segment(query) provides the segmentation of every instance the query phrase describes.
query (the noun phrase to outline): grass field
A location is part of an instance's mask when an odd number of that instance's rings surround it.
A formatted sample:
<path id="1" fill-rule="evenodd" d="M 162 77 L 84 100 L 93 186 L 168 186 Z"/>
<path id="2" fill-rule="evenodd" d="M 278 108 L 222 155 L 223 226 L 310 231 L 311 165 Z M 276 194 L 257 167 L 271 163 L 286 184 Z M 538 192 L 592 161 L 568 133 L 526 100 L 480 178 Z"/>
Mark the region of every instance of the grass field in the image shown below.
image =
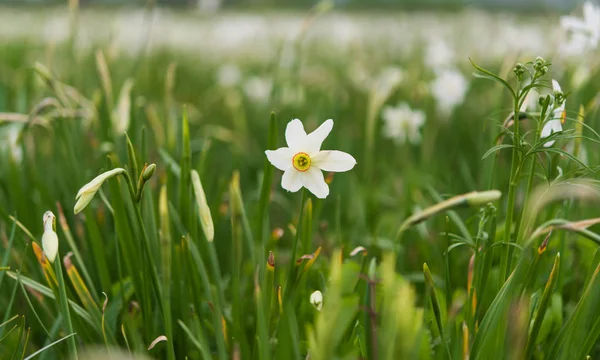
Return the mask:
<path id="1" fill-rule="evenodd" d="M 170 11 L 102 11 L 0 9 L 0 359 L 148 359 L 582 359 L 599 357 L 600 313 L 599 156 L 599 73 L 600 9 L 587 6 L 575 14 L 588 32 L 568 32 L 576 20 L 553 14 L 493 14 L 472 10 L 454 12 L 340 13 L 322 4 L 306 13 L 226 14 L 204 17 Z"/>

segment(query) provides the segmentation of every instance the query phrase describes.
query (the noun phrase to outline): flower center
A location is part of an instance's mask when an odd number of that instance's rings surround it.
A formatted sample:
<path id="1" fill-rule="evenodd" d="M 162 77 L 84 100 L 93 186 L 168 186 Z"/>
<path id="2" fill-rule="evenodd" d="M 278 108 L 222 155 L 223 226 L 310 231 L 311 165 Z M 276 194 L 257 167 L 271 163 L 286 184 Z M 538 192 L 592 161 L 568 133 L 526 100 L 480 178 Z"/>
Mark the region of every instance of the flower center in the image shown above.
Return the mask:
<path id="1" fill-rule="evenodd" d="M 308 154 L 307 154 L 303 152 L 302 152 L 295 154 L 292 160 L 293 167 L 297 170 L 303 172 L 307 171 L 310 168 L 311 164 L 311 160 Z"/>

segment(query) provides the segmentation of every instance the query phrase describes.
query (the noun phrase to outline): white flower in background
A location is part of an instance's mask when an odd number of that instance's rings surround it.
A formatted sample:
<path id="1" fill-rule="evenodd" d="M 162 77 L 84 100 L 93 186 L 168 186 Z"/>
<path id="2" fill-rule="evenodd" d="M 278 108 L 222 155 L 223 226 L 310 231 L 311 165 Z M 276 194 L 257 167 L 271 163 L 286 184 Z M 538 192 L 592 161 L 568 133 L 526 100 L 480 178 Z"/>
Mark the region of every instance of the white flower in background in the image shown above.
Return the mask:
<path id="1" fill-rule="evenodd" d="M 385 136 L 392 139 L 398 144 L 403 144 L 407 141 L 413 144 L 418 144 L 421 140 L 420 128 L 422 127 L 425 122 L 425 112 L 418 110 L 412 110 L 407 103 L 399 103 L 396 107 L 387 106 L 382 109 L 382 117 L 384 121 L 383 131 Z"/>
<path id="2" fill-rule="evenodd" d="M 309 134 L 305 132 L 302 122 L 297 118 L 288 123 L 285 133 L 286 140 L 288 147 L 264 151 L 272 165 L 284 172 L 281 184 L 283 188 L 291 192 L 296 192 L 304 186 L 318 198 L 326 198 L 329 193 L 329 188 L 324 178 L 322 171 L 343 172 L 351 170 L 356 165 L 356 160 L 350 155 L 344 152 L 333 150 L 321 150 L 321 145 L 332 129 L 334 120 L 328 119 L 318 128 Z"/>
<path id="3" fill-rule="evenodd" d="M 237 86 L 241 82 L 242 78 L 242 74 L 239 68 L 234 64 L 227 64 L 220 66 L 217 72 L 217 82 L 221 87 L 228 88 Z"/>
<path id="4" fill-rule="evenodd" d="M 323 295 L 321 291 L 318 290 L 313 292 L 310 296 L 310 303 L 317 309 L 315 310 L 321 311 L 321 310 L 323 306 Z"/>
<path id="5" fill-rule="evenodd" d="M 560 20 L 560 25 L 563 30 L 567 31 L 570 35 L 569 41 L 564 46 L 563 50 L 573 55 L 580 54 L 586 51 L 596 49 L 600 42 L 600 8 L 590 2 L 586 2 L 583 7 L 583 18 L 579 18 L 574 16 L 563 16 Z"/>
<path id="6" fill-rule="evenodd" d="M 20 163 L 23 158 L 23 152 L 18 142 L 19 138 L 22 128 L 22 124 L 13 124 L 15 125 L 6 126 L 3 130 L 5 131 L 0 131 L 0 151 L 9 153 L 15 161 L 16 163 Z"/>
<path id="7" fill-rule="evenodd" d="M 462 104 L 465 98 L 466 93 L 468 89 L 468 83 L 464 76 L 458 70 L 450 69 L 439 71 L 431 86 L 431 92 L 437 104 L 438 110 L 445 116 L 449 116 L 457 105 Z"/>
<path id="8" fill-rule="evenodd" d="M 551 113 L 548 121 L 544 125 L 542 129 L 541 136 L 541 140 L 549 136 L 553 133 L 562 131 L 562 124 L 566 118 L 565 105 L 566 107 L 566 101 L 562 101 L 562 104 L 555 104 Z M 557 81 L 553 79 L 552 82 L 552 87 L 555 94 L 561 94 L 562 98 L 562 91 L 560 86 Z M 555 141 L 553 140 L 545 143 L 543 147 L 549 147 L 553 145 Z"/>
<path id="9" fill-rule="evenodd" d="M 375 80 L 374 87 L 376 92 L 380 98 L 387 99 L 400 83 L 404 79 L 404 74 L 402 70 L 396 67 L 386 67 Z"/>
<path id="10" fill-rule="evenodd" d="M 428 42 L 424 57 L 424 62 L 429 68 L 433 70 L 445 67 L 448 67 L 453 65 L 455 58 L 455 51 L 443 40 L 438 37 L 432 37 Z"/>
<path id="11" fill-rule="evenodd" d="M 252 76 L 244 83 L 243 88 L 245 93 L 248 98 L 259 103 L 265 103 L 269 100 L 273 86 L 273 80 L 266 77 L 262 77 Z"/>
<path id="12" fill-rule="evenodd" d="M 77 214 L 83 210 L 91 201 L 104 182 L 109 178 L 125 172 L 125 169 L 121 168 L 115 168 L 115 169 L 105 172 L 99 175 L 90 182 L 82 187 L 79 191 L 76 196 L 77 201 L 74 208 L 74 214 Z"/>
<path id="13" fill-rule="evenodd" d="M 58 252 L 58 248 L 59 244 L 57 235 L 54 230 L 55 219 L 55 215 L 50 211 L 46 211 L 43 216 L 43 220 L 44 232 L 42 238 L 42 245 L 44 253 L 47 259 L 52 263 L 53 263 L 55 259 Z"/>

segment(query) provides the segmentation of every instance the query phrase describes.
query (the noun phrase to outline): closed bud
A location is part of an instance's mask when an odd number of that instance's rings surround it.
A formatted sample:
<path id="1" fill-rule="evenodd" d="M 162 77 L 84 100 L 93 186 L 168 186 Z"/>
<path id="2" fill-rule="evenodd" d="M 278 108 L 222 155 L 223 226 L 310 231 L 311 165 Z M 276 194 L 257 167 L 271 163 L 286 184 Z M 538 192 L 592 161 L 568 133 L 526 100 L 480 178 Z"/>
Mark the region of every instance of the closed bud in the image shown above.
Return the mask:
<path id="1" fill-rule="evenodd" d="M 145 168 L 142 174 L 142 177 L 144 181 L 145 182 L 151 179 L 156 169 L 156 165 L 153 163 L 152 163 Z"/>
<path id="2" fill-rule="evenodd" d="M 47 258 L 52 264 L 57 256 L 59 244 L 57 235 L 55 231 L 55 216 L 50 210 L 44 213 L 43 217 L 44 233 L 42 237 L 42 245 L 44 253 Z"/>
<path id="3" fill-rule="evenodd" d="M 323 294 L 318 290 L 313 292 L 310 296 L 310 303 L 317 309 L 315 310 L 321 311 L 321 310 L 323 306 Z"/>
<path id="4" fill-rule="evenodd" d="M 95 195 L 102 185 L 104 181 L 112 177 L 125 172 L 124 168 L 115 168 L 115 169 L 105 172 L 99 175 L 90 182 L 82 187 L 77 194 L 76 198 L 77 202 L 74 208 L 74 213 L 76 214 L 82 211 L 91 201 Z"/>

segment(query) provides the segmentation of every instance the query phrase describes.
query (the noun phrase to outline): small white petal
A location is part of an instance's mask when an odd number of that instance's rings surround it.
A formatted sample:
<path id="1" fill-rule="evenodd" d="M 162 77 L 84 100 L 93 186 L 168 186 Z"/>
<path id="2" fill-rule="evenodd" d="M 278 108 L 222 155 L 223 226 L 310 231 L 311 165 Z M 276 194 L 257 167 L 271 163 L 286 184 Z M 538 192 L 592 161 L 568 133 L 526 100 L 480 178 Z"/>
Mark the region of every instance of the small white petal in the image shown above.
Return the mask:
<path id="1" fill-rule="evenodd" d="M 291 192 L 297 192 L 301 188 L 303 184 L 301 180 L 301 176 L 303 173 L 298 171 L 293 168 L 289 168 L 283 173 L 282 180 L 281 184 L 284 189 Z"/>
<path id="2" fill-rule="evenodd" d="M 42 237 L 42 246 L 46 257 L 52 264 L 55 259 L 58 252 L 58 248 L 59 244 L 57 234 L 53 231 L 45 231 Z"/>
<path id="3" fill-rule="evenodd" d="M 306 172 L 302 173 L 300 177 L 303 185 L 305 187 L 318 198 L 322 199 L 327 197 L 329 193 L 329 188 L 327 184 L 324 179 L 322 171 L 318 168 L 312 165 Z"/>
<path id="4" fill-rule="evenodd" d="M 297 149 L 302 148 L 304 144 L 307 136 L 302 123 L 299 119 L 294 119 L 289 122 L 286 128 L 285 135 L 286 141 L 289 148 L 293 149 Z"/>
<path id="5" fill-rule="evenodd" d="M 92 180 L 81 188 L 76 196 L 76 200 L 85 193 L 96 193 L 106 179 L 122 173 L 126 170 L 122 168 L 116 168 L 105 172 L 99 175 Z"/>
<path id="6" fill-rule="evenodd" d="M 292 160 L 294 155 L 293 151 L 289 148 L 280 148 L 276 150 L 266 150 L 265 153 L 270 163 L 274 166 L 280 170 L 284 171 L 288 169 L 288 168 L 292 166 Z"/>
<path id="7" fill-rule="evenodd" d="M 551 120 L 547 122 L 546 123 L 543 128 L 541 134 L 541 138 L 543 139 L 551 135 L 552 133 L 562 131 L 562 127 L 561 122 L 560 120 Z M 543 147 L 549 147 L 553 145 L 555 141 L 553 140 L 552 140 L 545 143 Z"/>
<path id="8" fill-rule="evenodd" d="M 553 91 L 563 92 L 562 91 L 562 90 L 559 84 L 556 80 L 552 79 L 552 85 Z"/>
<path id="9" fill-rule="evenodd" d="M 311 154 L 319 151 L 323 142 L 332 130 L 334 124 L 332 119 L 328 119 L 315 130 L 307 135 L 305 146 L 306 146 L 306 151 Z"/>
<path id="10" fill-rule="evenodd" d="M 341 151 L 331 150 L 333 151 L 321 151 L 312 157 L 311 156 L 312 165 L 317 167 L 325 171 L 339 172 L 343 172 L 351 170 L 356 164 L 356 161 L 351 155 Z"/>

